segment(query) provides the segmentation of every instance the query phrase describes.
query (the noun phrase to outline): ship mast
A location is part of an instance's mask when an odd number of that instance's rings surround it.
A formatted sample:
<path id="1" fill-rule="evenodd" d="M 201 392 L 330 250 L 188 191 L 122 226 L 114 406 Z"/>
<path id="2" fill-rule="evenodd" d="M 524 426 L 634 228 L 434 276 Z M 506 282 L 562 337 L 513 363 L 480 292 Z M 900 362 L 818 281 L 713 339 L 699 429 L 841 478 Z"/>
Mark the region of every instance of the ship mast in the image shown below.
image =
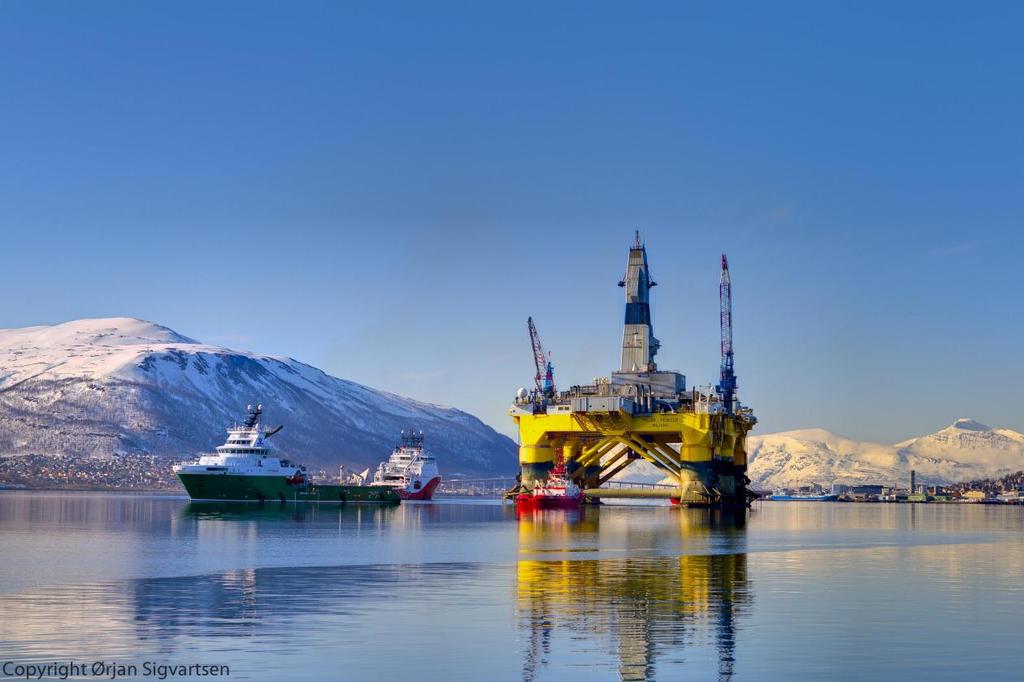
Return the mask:
<path id="1" fill-rule="evenodd" d="M 251 404 L 247 406 L 247 417 L 244 423 L 244 427 L 248 429 L 256 428 L 259 423 L 260 417 L 262 413 L 262 404 L 257 404 L 254 408 Z"/>

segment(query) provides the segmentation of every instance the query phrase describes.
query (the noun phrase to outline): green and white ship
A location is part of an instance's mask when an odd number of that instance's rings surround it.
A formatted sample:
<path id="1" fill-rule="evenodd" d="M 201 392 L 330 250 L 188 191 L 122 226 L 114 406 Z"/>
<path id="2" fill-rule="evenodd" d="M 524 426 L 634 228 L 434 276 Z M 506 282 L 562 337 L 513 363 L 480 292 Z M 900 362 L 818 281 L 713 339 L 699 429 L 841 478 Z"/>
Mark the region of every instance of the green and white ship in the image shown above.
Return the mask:
<path id="1" fill-rule="evenodd" d="M 245 423 L 229 428 L 226 443 L 216 448 L 216 453 L 201 455 L 198 459 L 176 464 L 173 469 L 193 501 L 316 502 L 344 503 L 353 502 L 399 503 L 401 498 L 394 490 L 377 486 L 321 484 L 311 482 L 304 467 L 272 454 L 268 438 L 279 431 L 281 426 L 266 432 L 261 425 L 262 405 L 249 406 Z"/>

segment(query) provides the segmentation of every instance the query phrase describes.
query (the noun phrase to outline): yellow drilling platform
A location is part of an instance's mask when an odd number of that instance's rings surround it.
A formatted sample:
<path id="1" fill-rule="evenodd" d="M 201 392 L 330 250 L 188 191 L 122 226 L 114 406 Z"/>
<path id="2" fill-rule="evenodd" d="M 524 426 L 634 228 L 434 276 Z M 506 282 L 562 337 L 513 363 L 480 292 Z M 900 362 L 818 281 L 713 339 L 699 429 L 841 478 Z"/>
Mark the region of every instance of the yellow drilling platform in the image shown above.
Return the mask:
<path id="1" fill-rule="evenodd" d="M 674 504 L 689 506 L 728 507 L 745 506 L 753 495 L 748 489 L 746 435 L 757 421 L 751 410 L 737 401 L 732 346 L 731 284 L 727 262 L 723 254 L 720 290 L 722 351 L 721 375 L 719 385 L 687 389 L 686 377 L 679 372 L 659 370 L 654 359 L 660 344 L 653 334 L 649 296 L 655 283 L 650 277 L 645 246 L 638 233 L 629 251 L 625 276 L 618 284 L 625 289 L 625 313 L 620 369 L 587 385 L 576 385 L 563 392 L 555 388 L 551 363 L 544 354 L 531 319 L 529 326 L 537 370 L 535 389 L 520 389 L 509 413 L 519 426 L 520 484 L 513 492 L 531 489 L 546 478 L 558 459 L 591 501 L 603 497 L 643 497 L 670 498 Z M 613 477 L 641 457 L 663 471 L 670 484 L 662 487 L 633 488 L 605 486 Z"/>

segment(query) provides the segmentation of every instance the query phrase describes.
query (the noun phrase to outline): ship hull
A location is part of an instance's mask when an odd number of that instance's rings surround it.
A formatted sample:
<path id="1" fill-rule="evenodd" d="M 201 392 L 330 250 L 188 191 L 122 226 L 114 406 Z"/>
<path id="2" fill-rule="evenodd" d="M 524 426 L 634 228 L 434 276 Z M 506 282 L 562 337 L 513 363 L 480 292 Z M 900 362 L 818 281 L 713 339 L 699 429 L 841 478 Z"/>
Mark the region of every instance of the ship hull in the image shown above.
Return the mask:
<path id="1" fill-rule="evenodd" d="M 580 508 L 583 499 L 582 495 L 576 496 L 554 496 L 536 495 L 524 493 L 516 497 L 517 511 L 557 510 L 576 510 Z"/>
<path id="2" fill-rule="evenodd" d="M 353 502 L 399 503 L 402 498 L 391 489 L 369 486 L 329 485 L 310 484 L 298 485 L 289 483 L 285 477 L 270 476 L 214 475 L 178 473 L 178 477 L 192 500 L 200 501 L 313 502 L 342 503 Z"/>
<path id="3" fill-rule="evenodd" d="M 429 481 L 425 486 L 418 490 L 410 490 L 403 488 L 395 489 L 402 500 L 408 500 L 427 501 L 431 500 L 435 490 L 441 482 L 440 476 L 436 476 Z"/>

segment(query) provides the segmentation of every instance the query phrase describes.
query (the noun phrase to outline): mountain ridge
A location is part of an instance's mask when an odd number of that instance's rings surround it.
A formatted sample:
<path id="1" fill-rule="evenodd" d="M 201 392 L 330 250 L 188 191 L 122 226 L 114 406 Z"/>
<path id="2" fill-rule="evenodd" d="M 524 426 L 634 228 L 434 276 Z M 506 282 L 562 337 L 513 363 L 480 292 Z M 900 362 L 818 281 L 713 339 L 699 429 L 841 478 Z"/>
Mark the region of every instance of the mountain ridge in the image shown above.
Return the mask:
<path id="1" fill-rule="evenodd" d="M 823 429 L 802 429 L 748 437 L 749 468 L 748 474 L 755 487 L 791 487 L 811 484 L 858 483 L 903 484 L 913 469 L 922 483 L 945 484 L 1008 474 L 1024 469 L 1024 435 L 1010 429 L 990 427 L 973 419 L 961 418 L 934 433 L 908 439 L 892 445 L 851 439 Z"/>
<path id="2" fill-rule="evenodd" d="M 98 457 L 128 453 L 181 457 L 209 450 L 223 441 L 224 428 L 242 417 L 247 403 L 263 403 L 268 422 L 285 424 L 285 429 L 275 439 L 283 452 L 314 467 L 370 466 L 386 457 L 402 429 L 424 429 L 428 445 L 448 473 L 488 474 L 511 473 L 516 469 L 515 444 L 470 414 L 454 408 L 415 400 L 338 378 L 292 358 L 239 351 L 194 340 L 167 327 L 135 317 L 77 319 L 55 325 L 0 330 L 0 454 L 72 454 Z"/>

